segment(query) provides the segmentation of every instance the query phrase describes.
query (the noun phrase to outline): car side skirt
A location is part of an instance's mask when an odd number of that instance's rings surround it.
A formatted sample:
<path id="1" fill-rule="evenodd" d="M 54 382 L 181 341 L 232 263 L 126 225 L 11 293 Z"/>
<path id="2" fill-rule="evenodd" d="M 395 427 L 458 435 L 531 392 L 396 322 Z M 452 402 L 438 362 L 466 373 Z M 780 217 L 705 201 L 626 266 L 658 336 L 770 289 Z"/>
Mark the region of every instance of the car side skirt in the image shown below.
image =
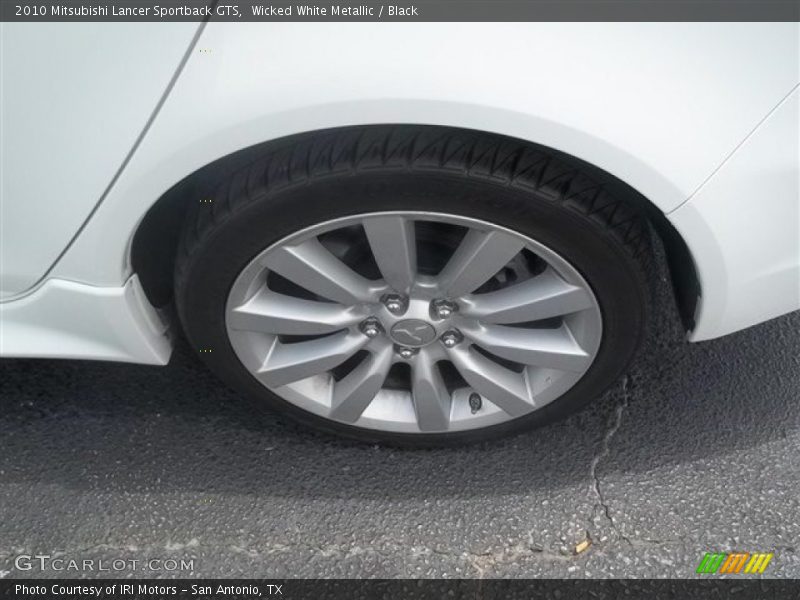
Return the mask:
<path id="1" fill-rule="evenodd" d="M 120 287 L 100 287 L 59 279 L 49 279 L 26 296 L 14 301 L 0 304 L 0 357 L 89 359 L 160 365 L 167 365 L 172 349 L 166 322 L 148 302 L 137 277 L 133 275 Z"/>

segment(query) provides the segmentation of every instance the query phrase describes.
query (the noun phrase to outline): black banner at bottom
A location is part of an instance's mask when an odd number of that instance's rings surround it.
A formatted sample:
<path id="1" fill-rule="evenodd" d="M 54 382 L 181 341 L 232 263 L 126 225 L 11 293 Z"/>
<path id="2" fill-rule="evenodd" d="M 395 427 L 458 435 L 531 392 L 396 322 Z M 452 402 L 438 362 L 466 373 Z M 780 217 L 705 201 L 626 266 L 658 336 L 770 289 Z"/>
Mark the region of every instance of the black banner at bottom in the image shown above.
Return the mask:
<path id="1" fill-rule="evenodd" d="M 193 580 L 41 580 L 0 580 L 0 597 L 18 599 L 44 598 L 77 599 L 95 598 L 137 600 L 212 598 L 269 598 L 293 600 L 323 600 L 329 598 L 407 600 L 432 600 L 468 598 L 477 600 L 550 599 L 574 597 L 600 598 L 663 598 L 686 600 L 703 600 L 728 598 L 745 599 L 779 599 L 800 597 L 800 580 L 726 579 L 654 580 L 378 580 L 291 579 L 275 580 L 229 580 L 223 579 Z"/>

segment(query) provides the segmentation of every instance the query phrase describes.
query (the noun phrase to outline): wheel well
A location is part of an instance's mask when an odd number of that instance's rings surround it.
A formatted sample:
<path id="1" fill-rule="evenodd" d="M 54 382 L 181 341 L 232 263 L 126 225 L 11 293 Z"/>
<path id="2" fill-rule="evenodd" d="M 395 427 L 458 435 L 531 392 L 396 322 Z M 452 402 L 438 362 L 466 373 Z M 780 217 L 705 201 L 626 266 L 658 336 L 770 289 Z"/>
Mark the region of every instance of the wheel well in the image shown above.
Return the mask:
<path id="1" fill-rule="evenodd" d="M 163 194 L 146 213 L 134 236 L 131 248 L 131 262 L 149 300 L 155 307 L 169 304 L 172 298 L 173 276 L 177 248 L 187 213 L 213 191 L 216 183 L 252 162 L 264 153 L 279 146 L 290 145 L 305 137 L 320 132 L 307 132 L 256 145 L 223 157 L 190 174 Z M 657 207 L 632 187 L 610 174 L 584 161 L 552 149 L 527 141 L 521 141 L 529 146 L 555 154 L 566 161 L 575 164 L 613 188 L 616 196 L 643 215 L 653 227 L 664 247 L 677 305 L 685 328 L 690 331 L 694 326 L 694 314 L 701 290 L 691 253 L 680 235 Z M 365 129 L 373 126 L 357 126 L 346 129 Z M 507 136 L 494 135 L 500 139 Z M 438 129 L 453 129 L 431 126 Z"/>

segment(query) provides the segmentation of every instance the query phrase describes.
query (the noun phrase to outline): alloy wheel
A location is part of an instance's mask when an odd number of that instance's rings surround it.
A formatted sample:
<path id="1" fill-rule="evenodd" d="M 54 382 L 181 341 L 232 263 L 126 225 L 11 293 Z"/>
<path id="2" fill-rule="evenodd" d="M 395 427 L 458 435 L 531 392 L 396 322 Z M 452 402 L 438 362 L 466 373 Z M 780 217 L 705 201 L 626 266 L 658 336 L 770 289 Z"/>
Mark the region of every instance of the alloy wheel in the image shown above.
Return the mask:
<path id="1" fill-rule="evenodd" d="M 235 354 L 253 376 L 279 397 L 319 416 L 353 426 L 390 432 L 429 433 L 478 429 L 520 417 L 552 402 L 578 382 L 594 361 L 602 336 L 601 311 L 590 287 L 573 265 L 544 245 L 515 231 L 484 221 L 456 215 L 413 211 L 394 211 L 350 216 L 309 227 L 275 243 L 256 256 L 238 275 L 228 295 L 225 324 Z"/>

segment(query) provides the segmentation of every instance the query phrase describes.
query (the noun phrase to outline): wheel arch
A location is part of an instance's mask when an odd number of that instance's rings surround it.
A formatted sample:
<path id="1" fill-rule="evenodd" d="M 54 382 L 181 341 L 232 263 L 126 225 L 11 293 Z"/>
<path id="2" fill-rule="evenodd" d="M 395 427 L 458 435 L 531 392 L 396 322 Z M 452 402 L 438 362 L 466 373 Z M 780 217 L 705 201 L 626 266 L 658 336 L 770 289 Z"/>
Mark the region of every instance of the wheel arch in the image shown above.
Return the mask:
<path id="1" fill-rule="evenodd" d="M 259 156 L 278 147 L 292 144 L 307 136 L 330 130 L 361 129 L 380 126 L 374 124 L 354 125 L 305 132 L 286 136 L 242 149 L 221 157 L 188 174 L 164 193 L 152 204 L 136 227 L 130 246 L 130 263 L 137 274 L 149 301 L 156 306 L 164 306 L 172 300 L 173 273 L 178 243 L 187 214 L 206 195 L 210 195 L 216 182 L 249 164 Z M 663 245 L 678 309 L 685 328 L 690 331 L 694 325 L 694 315 L 701 289 L 691 253 L 686 243 L 655 203 L 624 181 L 612 174 L 581 159 L 544 145 L 491 132 L 424 124 L 424 127 L 452 130 L 459 129 L 478 132 L 502 139 L 510 139 L 558 155 L 588 171 L 614 188 L 615 194 L 629 206 L 645 216 Z"/>

